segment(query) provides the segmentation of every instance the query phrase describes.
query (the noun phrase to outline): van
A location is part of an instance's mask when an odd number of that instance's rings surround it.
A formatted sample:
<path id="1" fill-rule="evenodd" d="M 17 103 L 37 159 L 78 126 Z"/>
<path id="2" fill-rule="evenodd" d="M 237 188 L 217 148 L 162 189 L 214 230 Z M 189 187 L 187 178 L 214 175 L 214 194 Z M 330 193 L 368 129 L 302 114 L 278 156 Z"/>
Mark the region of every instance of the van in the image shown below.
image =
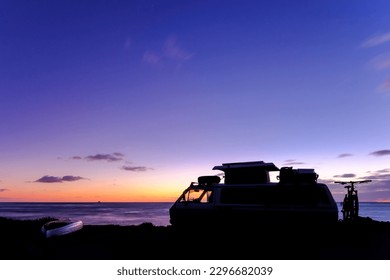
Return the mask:
<path id="1" fill-rule="evenodd" d="M 200 176 L 197 182 L 193 182 L 184 191 L 170 209 L 170 223 L 174 226 L 186 226 L 209 225 L 216 226 L 225 225 L 292 224 L 335 224 L 338 220 L 338 210 L 337 205 L 331 193 L 326 185 L 317 182 L 318 175 L 311 169 L 294 169 L 290 167 L 277 168 L 273 163 L 266 163 L 262 161 L 249 162 L 226 163 L 219 166 L 215 166 L 212 170 L 219 170 L 224 172 L 224 184 L 219 176 Z M 271 182 L 269 172 L 279 171 L 278 182 Z"/>

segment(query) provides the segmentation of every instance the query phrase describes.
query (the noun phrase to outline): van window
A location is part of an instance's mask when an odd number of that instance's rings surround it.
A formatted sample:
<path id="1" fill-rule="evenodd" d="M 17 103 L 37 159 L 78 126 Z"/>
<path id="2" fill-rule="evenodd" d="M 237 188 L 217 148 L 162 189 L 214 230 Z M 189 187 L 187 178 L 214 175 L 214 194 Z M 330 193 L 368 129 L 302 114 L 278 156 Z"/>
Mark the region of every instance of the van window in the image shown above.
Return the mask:
<path id="1" fill-rule="evenodd" d="M 319 201 L 317 191 L 320 191 L 316 188 L 298 187 L 291 188 L 281 187 L 267 187 L 245 188 L 241 187 L 239 188 L 228 188 L 221 190 L 221 203 L 228 204 L 253 204 L 276 205 L 305 206 L 311 206 L 316 205 Z M 321 202 L 325 203 L 328 199 L 326 193 L 322 193 Z"/>
<path id="2" fill-rule="evenodd" d="M 214 193 L 210 190 L 207 190 L 199 188 L 195 188 L 197 189 L 191 189 L 186 192 L 185 192 L 180 201 L 181 202 L 187 202 L 204 203 L 208 203 L 212 202 L 212 193 Z"/>
<path id="3" fill-rule="evenodd" d="M 262 204 L 266 203 L 270 196 L 271 195 L 266 192 L 270 192 L 266 189 L 262 188 L 245 188 L 239 187 L 241 188 L 227 188 L 221 190 L 221 203 L 228 204 Z"/>

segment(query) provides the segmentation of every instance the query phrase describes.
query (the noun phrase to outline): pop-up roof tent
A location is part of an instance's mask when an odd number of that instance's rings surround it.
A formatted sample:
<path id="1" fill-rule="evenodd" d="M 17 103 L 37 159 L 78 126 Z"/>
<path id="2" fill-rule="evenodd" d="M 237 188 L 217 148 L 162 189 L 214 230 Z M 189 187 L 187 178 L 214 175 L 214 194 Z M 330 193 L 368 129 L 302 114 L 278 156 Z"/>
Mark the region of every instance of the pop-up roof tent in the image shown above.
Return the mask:
<path id="1" fill-rule="evenodd" d="M 248 162 L 226 163 L 222 164 L 222 166 L 215 166 L 212 170 L 222 170 L 225 174 L 225 184 L 251 184 L 268 183 L 270 182 L 269 173 L 271 171 L 279 171 L 279 168 L 272 163 L 266 163 L 263 161 L 257 161 L 253 162 Z"/>

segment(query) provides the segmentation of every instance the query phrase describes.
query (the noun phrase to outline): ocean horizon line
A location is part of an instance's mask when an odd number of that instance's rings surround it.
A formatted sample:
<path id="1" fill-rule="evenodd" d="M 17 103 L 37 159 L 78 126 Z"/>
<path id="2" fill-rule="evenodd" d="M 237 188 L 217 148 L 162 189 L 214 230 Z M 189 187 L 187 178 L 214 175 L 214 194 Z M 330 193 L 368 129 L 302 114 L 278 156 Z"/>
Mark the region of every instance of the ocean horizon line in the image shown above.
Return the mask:
<path id="1" fill-rule="evenodd" d="M 0 201 L 0 203 L 57 203 L 59 204 L 64 203 L 62 204 L 70 203 L 74 204 L 78 203 L 82 204 L 83 203 L 111 203 L 136 203 L 134 204 L 141 203 L 170 203 L 174 204 L 176 200 L 172 201 Z M 390 203 L 390 201 L 361 201 L 358 203 Z M 337 204 L 343 203 L 343 201 L 336 201 Z"/>
<path id="2" fill-rule="evenodd" d="M 170 216 L 169 211 L 173 204 L 169 202 L 72 202 L 0 202 L 0 216 L 9 218 L 28 219 L 34 219 L 44 217 L 66 218 L 69 219 L 82 220 L 87 224 L 117 224 L 121 225 L 138 224 L 146 222 L 150 222 L 156 225 L 166 225 L 170 224 Z M 369 217 L 375 220 L 382 221 L 390 221 L 390 202 L 360 202 L 360 211 L 359 215 L 363 217 Z M 339 212 L 339 218 L 341 219 L 342 202 L 338 202 L 337 205 Z"/>
<path id="3" fill-rule="evenodd" d="M 95 204 L 104 203 L 174 203 L 175 201 L 170 202 L 164 201 L 144 201 L 146 202 L 140 201 L 64 201 L 66 202 L 62 201 L 0 201 L 0 203 L 59 203 L 57 204 L 64 203 L 62 204 L 70 203 L 74 204 L 79 203 L 97 203 Z"/>

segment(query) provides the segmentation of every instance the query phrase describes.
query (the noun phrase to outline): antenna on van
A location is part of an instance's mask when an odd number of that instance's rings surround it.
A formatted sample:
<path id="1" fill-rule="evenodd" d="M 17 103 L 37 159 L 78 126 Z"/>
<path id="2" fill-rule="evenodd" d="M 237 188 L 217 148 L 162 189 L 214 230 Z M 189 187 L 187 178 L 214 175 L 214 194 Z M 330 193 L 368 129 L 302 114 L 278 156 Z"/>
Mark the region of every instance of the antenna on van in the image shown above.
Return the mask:
<path id="1" fill-rule="evenodd" d="M 335 181 L 334 183 L 342 184 L 347 186 L 343 187 L 347 189 L 347 193 L 345 195 L 342 205 L 343 220 L 350 220 L 356 218 L 358 218 L 359 211 L 359 207 L 358 192 L 355 188 L 355 184 L 358 184 L 371 182 L 371 180 L 364 180 L 360 181 L 350 181 L 346 182 L 340 181 Z"/>

